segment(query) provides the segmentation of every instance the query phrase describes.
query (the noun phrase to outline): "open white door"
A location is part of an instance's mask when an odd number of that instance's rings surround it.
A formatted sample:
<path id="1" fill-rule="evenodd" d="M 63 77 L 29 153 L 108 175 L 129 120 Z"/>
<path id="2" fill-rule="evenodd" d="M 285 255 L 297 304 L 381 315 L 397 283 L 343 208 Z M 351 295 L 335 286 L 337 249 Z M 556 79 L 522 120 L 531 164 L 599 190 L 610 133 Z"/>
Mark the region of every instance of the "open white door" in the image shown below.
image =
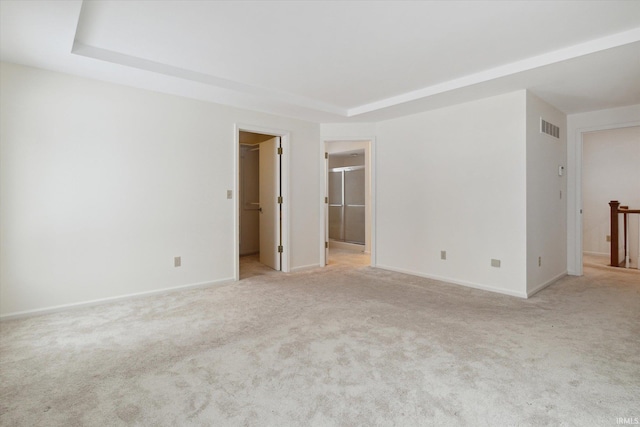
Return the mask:
<path id="1" fill-rule="evenodd" d="M 280 148 L 280 138 L 276 137 L 259 144 L 259 173 L 260 187 L 259 192 L 260 214 L 260 262 L 278 271 L 281 269 L 281 254 L 278 250 L 280 243 L 280 204 L 278 204 L 278 198 L 280 195 L 280 174 L 278 148 Z"/>
<path id="2" fill-rule="evenodd" d="M 328 202 L 329 196 L 329 166 L 328 153 L 326 150 L 326 142 L 325 145 L 325 149 L 324 176 L 325 180 L 324 185 L 324 255 L 325 253 L 324 262 L 324 266 L 328 265 L 329 252 L 329 248 L 328 244 L 329 240 L 329 206 Z"/>
<path id="3" fill-rule="evenodd" d="M 628 268 L 640 269 L 640 215 L 628 215 L 627 239 L 628 245 L 627 254 L 627 258 L 625 261 L 625 267 Z"/>

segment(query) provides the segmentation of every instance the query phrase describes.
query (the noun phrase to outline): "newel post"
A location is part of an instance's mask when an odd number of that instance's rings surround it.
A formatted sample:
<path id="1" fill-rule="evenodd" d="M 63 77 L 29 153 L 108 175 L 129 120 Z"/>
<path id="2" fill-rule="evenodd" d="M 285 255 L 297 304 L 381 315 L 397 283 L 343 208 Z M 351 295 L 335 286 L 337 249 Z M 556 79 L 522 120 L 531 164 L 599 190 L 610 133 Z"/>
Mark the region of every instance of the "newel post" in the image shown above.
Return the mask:
<path id="1" fill-rule="evenodd" d="M 618 244 L 619 234 L 618 213 L 618 209 L 620 205 L 620 201 L 612 201 L 609 203 L 611 210 L 611 218 L 610 222 L 611 226 L 610 236 L 611 234 L 610 249 L 610 258 L 611 266 L 619 267 L 619 258 Z"/>

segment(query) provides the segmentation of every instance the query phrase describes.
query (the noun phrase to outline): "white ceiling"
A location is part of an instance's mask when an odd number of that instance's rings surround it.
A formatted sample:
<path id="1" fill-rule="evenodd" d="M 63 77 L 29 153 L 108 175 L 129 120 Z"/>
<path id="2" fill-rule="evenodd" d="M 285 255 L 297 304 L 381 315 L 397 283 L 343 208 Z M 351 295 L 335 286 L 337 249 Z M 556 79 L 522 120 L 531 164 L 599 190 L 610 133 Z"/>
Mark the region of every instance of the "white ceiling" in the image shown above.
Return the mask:
<path id="1" fill-rule="evenodd" d="M 380 120 L 525 88 L 530 90 L 568 114 L 640 103 L 640 1 L 413 1 L 231 1 L 26 1 L 0 0 L 0 60 L 7 61 L 204 100 L 320 122 Z"/>

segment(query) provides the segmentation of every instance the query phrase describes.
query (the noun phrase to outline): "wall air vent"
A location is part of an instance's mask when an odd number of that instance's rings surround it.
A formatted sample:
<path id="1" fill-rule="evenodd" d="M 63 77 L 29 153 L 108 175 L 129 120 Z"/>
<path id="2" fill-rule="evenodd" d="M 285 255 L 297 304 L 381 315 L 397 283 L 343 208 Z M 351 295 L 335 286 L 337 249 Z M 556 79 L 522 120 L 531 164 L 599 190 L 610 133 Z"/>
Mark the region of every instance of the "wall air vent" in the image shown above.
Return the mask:
<path id="1" fill-rule="evenodd" d="M 540 121 L 540 133 L 544 133 L 559 139 L 560 135 L 560 130 L 558 126 L 552 124 L 541 118 Z"/>

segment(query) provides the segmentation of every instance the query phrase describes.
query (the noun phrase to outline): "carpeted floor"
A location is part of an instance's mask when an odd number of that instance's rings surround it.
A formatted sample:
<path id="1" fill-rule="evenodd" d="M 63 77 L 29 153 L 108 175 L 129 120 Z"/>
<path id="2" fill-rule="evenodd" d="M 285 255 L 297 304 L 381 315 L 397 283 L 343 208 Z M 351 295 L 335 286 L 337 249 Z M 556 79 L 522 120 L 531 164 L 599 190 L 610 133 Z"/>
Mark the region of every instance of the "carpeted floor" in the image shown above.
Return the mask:
<path id="1" fill-rule="evenodd" d="M 554 425 L 617 425 L 617 417 L 640 417 L 640 273 L 586 266 L 584 277 L 567 277 L 528 300 L 524 300 L 367 267 L 366 255 L 336 253 L 327 268 L 284 274 L 258 269 L 236 284 L 176 292 L 0 323 L 0 424 L 4 426 L 108 426 L 131 425 L 158 426 L 289 426 Z"/>

